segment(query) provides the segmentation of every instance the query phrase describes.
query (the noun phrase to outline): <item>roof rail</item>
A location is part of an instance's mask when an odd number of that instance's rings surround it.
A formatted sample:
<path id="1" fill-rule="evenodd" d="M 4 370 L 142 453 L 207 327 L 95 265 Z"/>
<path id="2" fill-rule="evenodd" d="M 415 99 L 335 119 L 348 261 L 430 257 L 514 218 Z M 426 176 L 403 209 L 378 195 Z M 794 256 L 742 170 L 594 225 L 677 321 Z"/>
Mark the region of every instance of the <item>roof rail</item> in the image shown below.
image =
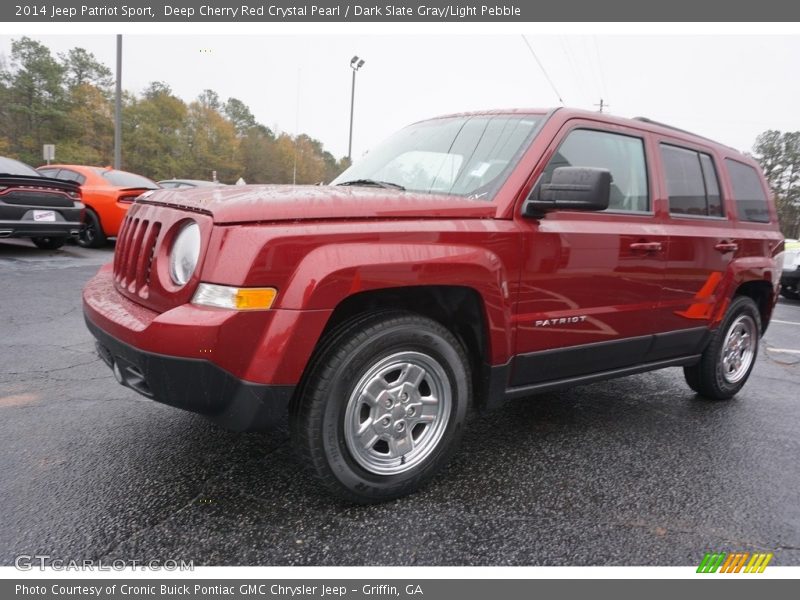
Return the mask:
<path id="1" fill-rule="evenodd" d="M 686 130 L 645 117 L 639 116 L 632 119 L 638 121 L 639 121 L 659 126 L 664 128 L 683 133 L 696 137 L 733 150 L 741 155 L 741 151 L 733 147 L 716 141 L 704 136 Z"/>

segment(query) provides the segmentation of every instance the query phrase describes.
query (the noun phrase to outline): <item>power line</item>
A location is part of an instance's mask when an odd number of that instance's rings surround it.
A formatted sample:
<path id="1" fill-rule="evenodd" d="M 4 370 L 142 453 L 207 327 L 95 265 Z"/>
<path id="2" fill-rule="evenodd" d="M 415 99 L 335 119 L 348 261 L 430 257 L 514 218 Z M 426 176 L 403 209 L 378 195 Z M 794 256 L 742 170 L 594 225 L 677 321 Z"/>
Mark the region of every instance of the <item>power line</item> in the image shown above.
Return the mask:
<path id="1" fill-rule="evenodd" d="M 561 105 L 564 105 L 564 102 L 562 98 L 548 74 L 546 70 L 538 57 L 530 44 L 524 34 L 520 35 L 537 63 L 549 84 L 556 95 Z"/>
<path id="2" fill-rule="evenodd" d="M 589 99 L 590 95 L 586 93 L 586 87 L 585 89 L 583 78 L 579 75 L 575 60 L 568 46 L 564 36 L 559 36 L 560 45 L 569 65 L 574 81 L 577 82 L 581 96 Z"/>
<path id="3" fill-rule="evenodd" d="M 602 64 L 600 56 L 599 46 L 597 36 L 592 36 L 593 38 L 595 52 L 597 61 L 599 77 L 603 96 L 607 98 L 608 96 Z"/>

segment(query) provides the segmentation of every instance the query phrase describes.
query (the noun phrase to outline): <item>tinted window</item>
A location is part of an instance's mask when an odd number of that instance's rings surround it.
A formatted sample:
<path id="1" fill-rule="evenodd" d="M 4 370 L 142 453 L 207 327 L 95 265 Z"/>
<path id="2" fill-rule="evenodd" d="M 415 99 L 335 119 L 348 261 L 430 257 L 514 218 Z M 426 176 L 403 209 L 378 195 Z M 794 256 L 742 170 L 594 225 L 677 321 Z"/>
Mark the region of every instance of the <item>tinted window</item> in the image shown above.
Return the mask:
<path id="1" fill-rule="evenodd" d="M 142 176 L 122 171 L 112 170 L 98 170 L 102 177 L 108 181 L 111 185 L 126 188 L 137 188 L 158 189 L 158 185 L 154 182 Z"/>
<path id="2" fill-rule="evenodd" d="M 769 222 L 769 214 L 766 197 L 761 184 L 761 180 L 755 169 L 749 166 L 730 159 L 726 159 L 726 164 L 729 172 L 738 214 L 740 220 L 756 222 Z"/>
<path id="3" fill-rule="evenodd" d="M 708 206 L 708 214 L 711 216 L 724 216 L 721 194 L 719 188 L 718 178 L 713 161 L 709 155 L 700 153 L 700 157 L 701 165 L 703 170 Z"/>
<path id="4" fill-rule="evenodd" d="M 695 151 L 661 143 L 661 151 L 664 165 L 670 212 L 674 214 L 682 214 L 702 216 L 723 216 L 720 193 L 715 169 L 710 156 Z"/>
<path id="5" fill-rule="evenodd" d="M 4 157 L 0 157 L 0 173 L 11 175 L 36 176 L 40 176 L 38 172 L 31 167 L 19 161 Z"/>
<path id="6" fill-rule="evenodd" d="M 610 171 L 612 178 L 609 209 L 614 210 L 641 212 L 649 211 L 649 201 L 643 141 L 639 138 L 618 134 L 589 130 L 574 130 L 568 135 L 548 164 L 542 176 L 541 183 L 549 183 L 555 168 L 569 166 L 602 168 Z"/>
<path id="7" fill-rule="evenodd" d="M 60 169 L 54 168 L 38 168 L 37 171 L 39 174 L 45 177 L 57 178 L 57 174 Z"/>

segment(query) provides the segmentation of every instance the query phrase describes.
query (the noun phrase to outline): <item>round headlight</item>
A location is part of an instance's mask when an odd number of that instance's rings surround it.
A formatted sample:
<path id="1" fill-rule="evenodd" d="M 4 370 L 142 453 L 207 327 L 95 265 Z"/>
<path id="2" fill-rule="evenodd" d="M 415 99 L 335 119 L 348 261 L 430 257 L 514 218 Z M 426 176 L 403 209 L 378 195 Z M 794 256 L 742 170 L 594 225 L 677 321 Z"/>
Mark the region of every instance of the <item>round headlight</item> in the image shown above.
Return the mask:
<path id="1" fill-rule="evenodd" d="M 191 277 L 197 265 L 200 253 L 200 229 L 196 222 L 191 222 L 184 226 L 175 239 L 170 257 L 170 275 L 174 283 L 180 286 L 185 285 Z"/>

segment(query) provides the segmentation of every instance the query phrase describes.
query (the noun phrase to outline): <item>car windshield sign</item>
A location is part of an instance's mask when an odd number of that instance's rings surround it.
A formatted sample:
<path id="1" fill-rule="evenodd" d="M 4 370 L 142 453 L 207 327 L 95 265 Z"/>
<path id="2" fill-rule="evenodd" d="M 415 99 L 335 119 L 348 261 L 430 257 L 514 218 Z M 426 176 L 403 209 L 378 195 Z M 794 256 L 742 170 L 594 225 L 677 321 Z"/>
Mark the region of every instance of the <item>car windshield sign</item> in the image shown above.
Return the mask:
<path id="1" fill-rule="evenodd" d="M 334 180 L 333 185 L 367 186 L 393 188 L 425 193 L 458 195 L 476 199 L 489 200 L 504 181 L 519 156 L 528 146 L 541 117 L 534 115 L 509 115 L 499 114 L 450 117 L 417 123 L 398 132 Z"/>

